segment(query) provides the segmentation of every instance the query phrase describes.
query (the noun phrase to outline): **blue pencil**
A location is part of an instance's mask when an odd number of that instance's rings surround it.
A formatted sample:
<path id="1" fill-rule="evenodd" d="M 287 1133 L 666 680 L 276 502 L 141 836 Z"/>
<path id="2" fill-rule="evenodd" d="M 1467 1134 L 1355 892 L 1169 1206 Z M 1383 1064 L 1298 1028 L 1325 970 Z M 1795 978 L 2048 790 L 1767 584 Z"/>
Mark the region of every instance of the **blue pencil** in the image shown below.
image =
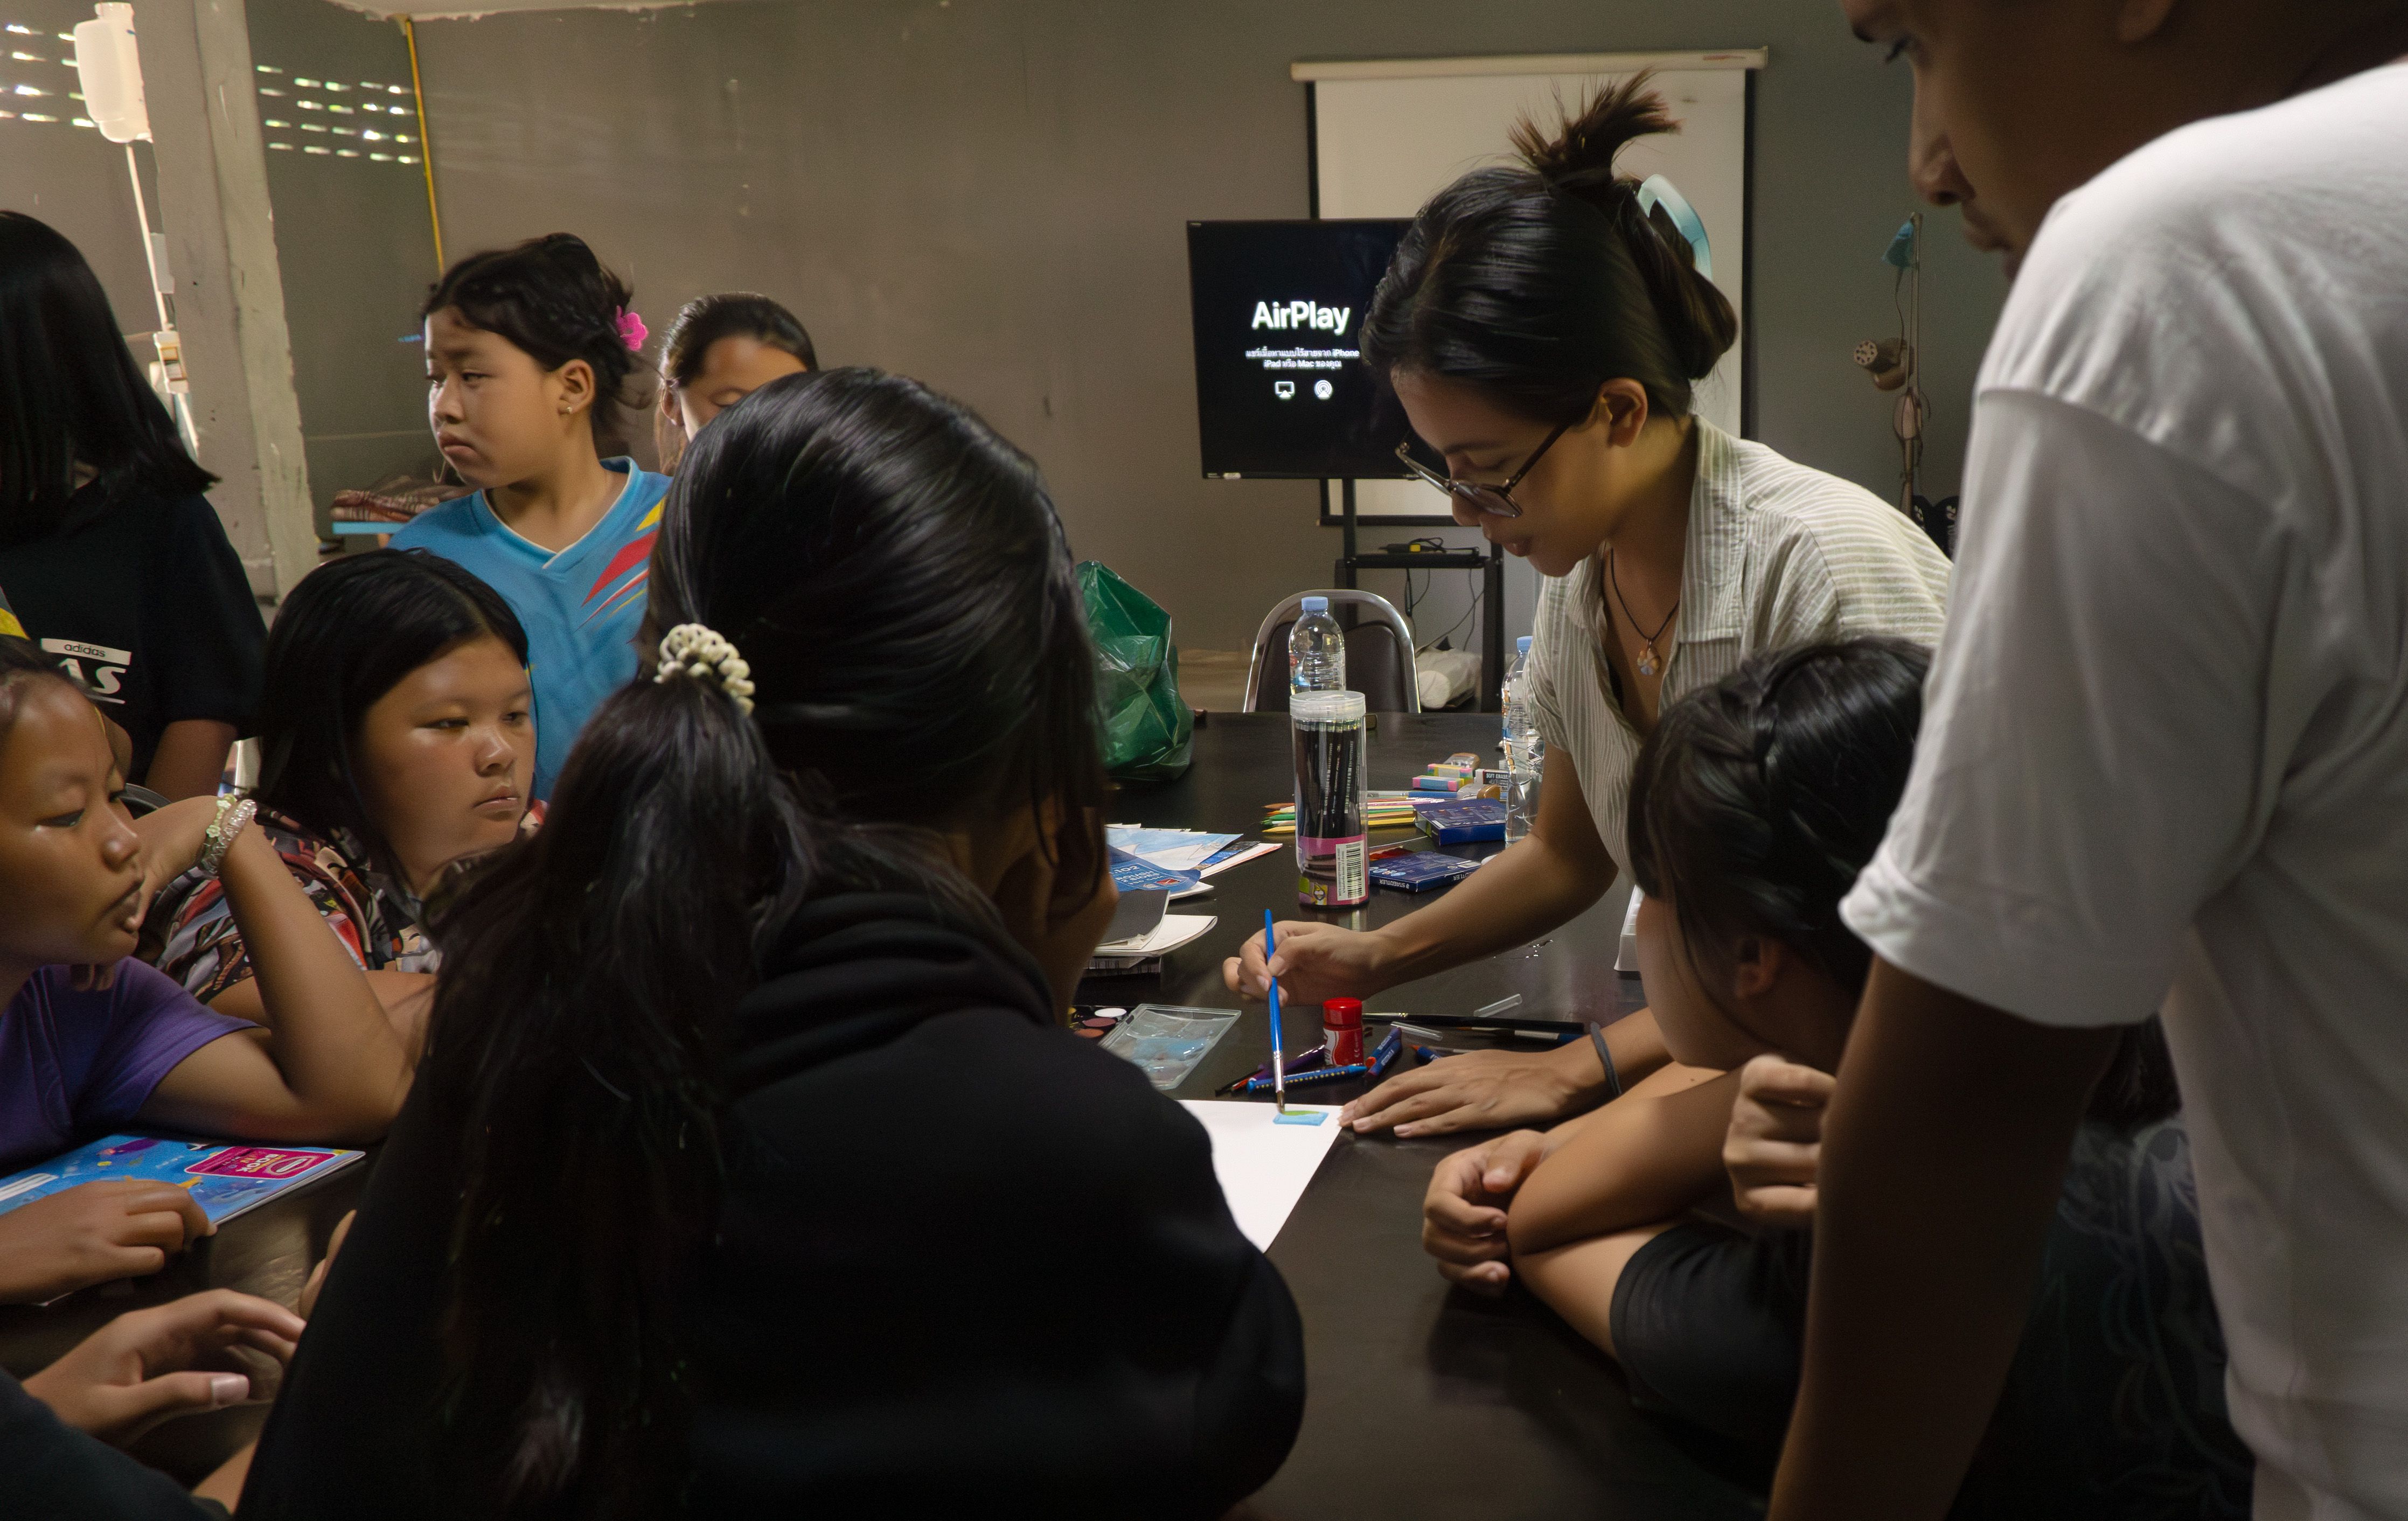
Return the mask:
<path id="1" fill-rule="evenodd" d="M 1269 978 L 1270 1057 L 1277 1112 L 1284 1113 L 1284 1077 L 1282 1046 L 1280 996 L 1275 976 Z M 1276 947 L 1273 911 L 1267 908 L 1265 911 L 1266 954 L 1267 965 Z"/>

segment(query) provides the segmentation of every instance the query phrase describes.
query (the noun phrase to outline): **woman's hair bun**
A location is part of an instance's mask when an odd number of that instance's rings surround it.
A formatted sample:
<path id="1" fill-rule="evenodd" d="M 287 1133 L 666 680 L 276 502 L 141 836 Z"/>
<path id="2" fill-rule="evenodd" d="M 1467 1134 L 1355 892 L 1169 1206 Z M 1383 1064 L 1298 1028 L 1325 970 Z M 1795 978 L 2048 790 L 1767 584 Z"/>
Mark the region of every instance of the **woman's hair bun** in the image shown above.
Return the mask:
<path id="1" fill-rule="evenodd" d="M 1513 126 L 1509 139 L 1524 165 L 1552 187 L 1603 205 L 1609 198 L 1626 197 L 1635 191 L 1635 183 L 1616 180 L 1615 163 L 1623 149 L 1640 137 L 1679 131 L 1660 94 L 1649 89 L 1653 72 L 1643 70 L 1618 83 L 1599 90 L 1576 115 L 1557 97 L 1558 122 L 1550 135 L 1528 116 Z"/>
<path id="2" fill-rule="evenodd" d="M 1361 346 L 1365 361 L 1379 374 L 1416 370 L 1481 387 L 1511 410 L 1543 423 L 1573 423 L 1590 414 L 1605 381 L 1627 378 L 1642 384 L 1655 415 L 1678 418 L 1691 413 L 1695 388 L 1739 338 L 1739 319 L 1728 300 L 1696 266 L 1692 248 L 1667 214 L 1641 212 L 1639 181 L 1616 173 L 1620 152 L 1636 139 L 1679 128 L 1643 72 L 1598 90 L 1576 113 L 1560 100 L 1552 128 L 1525 117 L 1511 134 L 1520 162 L 1475 168 L 1432 197 L 1410 226 L 1367 310 Z"/>

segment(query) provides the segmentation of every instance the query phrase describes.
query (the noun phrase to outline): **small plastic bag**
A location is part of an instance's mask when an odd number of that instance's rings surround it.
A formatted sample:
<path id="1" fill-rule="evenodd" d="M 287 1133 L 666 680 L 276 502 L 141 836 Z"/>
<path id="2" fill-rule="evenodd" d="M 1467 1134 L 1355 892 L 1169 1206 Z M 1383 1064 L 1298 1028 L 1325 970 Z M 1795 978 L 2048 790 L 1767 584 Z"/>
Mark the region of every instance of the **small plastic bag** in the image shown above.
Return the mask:
<path id="1" fill-rule="evenodd" d="M 1240 1017 L 1239 1012 L 1206 1008 L 1140 1004 L 1101 1042 L 1102 1048 L 1136 1064 L 1157 1090 L 1168 1091 L 1181 1084 Z"/>

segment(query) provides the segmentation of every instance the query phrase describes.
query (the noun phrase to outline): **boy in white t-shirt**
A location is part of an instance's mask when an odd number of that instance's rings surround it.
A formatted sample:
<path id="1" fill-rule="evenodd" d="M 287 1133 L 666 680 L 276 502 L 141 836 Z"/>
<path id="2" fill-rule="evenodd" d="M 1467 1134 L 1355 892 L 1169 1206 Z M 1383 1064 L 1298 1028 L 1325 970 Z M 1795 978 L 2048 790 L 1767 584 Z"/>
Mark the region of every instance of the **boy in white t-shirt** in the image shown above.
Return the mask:
<path id="1" fill-rule="evenodd" d="M 2023 265 L 1978 380 L 1957 581 L 1908 796 L 1842 911 L 1880 956 L 1824 1132 L 1805 1376 L 1773 1499 L 1773 1518 L 1941 1516 L 1985 1425 L 2014 1342 L 2071 1134 L 2115 1026 L 2162 1010 L 2186 1099 L 2209 1266 L 2229 1346 L 2231 1417 L 2258 1456 L 2257 1514 L 2325 1520 L 2408 1514 L 2408 7 L 2334 0 L 1843 0 L 1858 35 L 1899 49 L 1916 70 L 1917 178 L 1946 191 L 1951 152 L 1983 194 L 1977 231 Z"/>

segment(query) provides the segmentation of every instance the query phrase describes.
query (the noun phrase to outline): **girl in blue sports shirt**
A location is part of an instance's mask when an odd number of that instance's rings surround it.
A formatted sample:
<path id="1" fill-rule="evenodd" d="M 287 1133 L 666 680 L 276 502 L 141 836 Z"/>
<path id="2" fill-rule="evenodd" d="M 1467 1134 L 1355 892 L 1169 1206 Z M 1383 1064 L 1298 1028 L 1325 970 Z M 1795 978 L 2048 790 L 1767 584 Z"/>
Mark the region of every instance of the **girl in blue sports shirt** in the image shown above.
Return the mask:
<path id="1" fill-rule="evenodd" d="M 394 536 L 394 548 L 423 548 L 466 567 L 500 593 L 526 630 L 538 729 L 532 796 L 545 798 L 589 712 L 636 671 L 635 636 L 645 610 L 647 565 L 668 481 L 624 457 L 601 458 L 609 407 L 622 398 L 647 334 L 631 308 L 632 291 L 572 234 L 555 235 L 470 256 L 446 270 L 423 305 L 431 424 L 446 462 L 477 492 L 426 512 Z"/>

